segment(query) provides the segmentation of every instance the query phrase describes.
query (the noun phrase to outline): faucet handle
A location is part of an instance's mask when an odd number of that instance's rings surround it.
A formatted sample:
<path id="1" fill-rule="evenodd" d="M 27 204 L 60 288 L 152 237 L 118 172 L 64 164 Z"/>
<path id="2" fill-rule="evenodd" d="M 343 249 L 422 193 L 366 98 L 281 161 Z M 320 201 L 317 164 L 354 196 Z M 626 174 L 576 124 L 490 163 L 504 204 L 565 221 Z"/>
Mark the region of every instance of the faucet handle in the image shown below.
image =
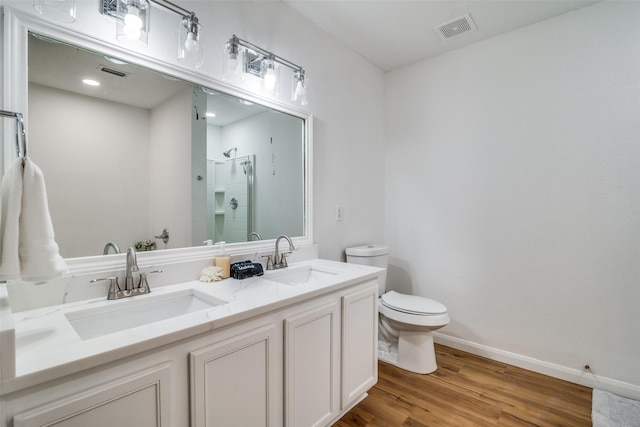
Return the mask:
<path id="1" fill-rule="evenodd" d="M 109 280 L 110 282 L 107 299 L 112 300 L 117 299 L 116 294 L 121 291 L 121 290 L 118 283 L 118 277 L 114 276 L 111 276 L 111 277 L 95 279 L 91 280 L 90 283 L 95 283 L 101 281 Z"/>
<path id="2" fill-rule="evenodd" d="M 280 264 L 284 266 L 284 267 L 288 267 L 287 258 L 288 256 L 292 254 L 292 253 L 290 250 L 289 252 L 285 252 L 281 254 L 281 259 Z"/>
<path id="3" fill-rule="evenodd" d="M 147 276 L 151 274 L 160 273 L 164 272 L 161 270 L 156 270 L 146 273 L 140 273 L 140 279 L 138 284 L 137 289 L 138 294 L 143 294 L 150 293 L 150 288 L 147 280 Z"/>
<path id="4" fill-rule="evenodd" d="M 264 255 L 266 256 L 261 256 L 261 258 L 267 258 L 266 267 L 267 270 L 273 270 L 273 264 L 272 255 Z"/>

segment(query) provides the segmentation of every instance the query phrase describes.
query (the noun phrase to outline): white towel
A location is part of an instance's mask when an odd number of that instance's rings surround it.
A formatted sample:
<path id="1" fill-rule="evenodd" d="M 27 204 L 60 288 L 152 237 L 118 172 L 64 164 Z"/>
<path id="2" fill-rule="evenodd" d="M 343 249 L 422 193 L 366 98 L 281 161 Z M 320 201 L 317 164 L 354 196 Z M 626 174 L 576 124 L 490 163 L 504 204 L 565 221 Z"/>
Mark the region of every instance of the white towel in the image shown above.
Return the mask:
<path id="1" fill-rule="evenodd" d="M 0 280 L 16 280 L 35 281 L 51 279 L 66 274 L 68 269 L 60 254 L 55 238 L 48 206 L 44 177 L 41 170 L 28 158 L 24 160 L 24 167 L 20 158 L 6 173 L 2 185 L 2 214 L 1 227 L 2 243 L 0 247 Z"/>
<path id="2" fill-rule="evenodd" d="M 23 170 L 22 161 L 18 160 L 8 169 L 3 178 L 2 183 L 2 213 L 0 225 L 0 280 L 11 280 L 20 279 L 21 273 L 19 254 L 19 224 L 22 201 L 23 185 L 23 181 L 22 174 Z"/>

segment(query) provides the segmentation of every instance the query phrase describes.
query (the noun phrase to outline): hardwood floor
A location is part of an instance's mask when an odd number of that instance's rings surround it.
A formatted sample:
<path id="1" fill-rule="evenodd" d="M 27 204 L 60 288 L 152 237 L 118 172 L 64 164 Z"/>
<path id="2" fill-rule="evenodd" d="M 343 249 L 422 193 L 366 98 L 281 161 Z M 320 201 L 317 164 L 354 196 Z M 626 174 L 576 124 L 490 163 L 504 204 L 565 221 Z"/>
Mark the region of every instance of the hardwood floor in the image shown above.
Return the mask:
<path id="1" fill-rule="evenodd" d="M 434 374 L 421 375 L 408 372 L 383 362 L 379 362 L 379 380 L 376 386 L 370 390 L 369 396 L 336 423 L 333 427 L 370 426 L 460 426 L 591 426 L 591 389 L 440 345 L 436 345 L 436 357 L 439 368 Z"/>

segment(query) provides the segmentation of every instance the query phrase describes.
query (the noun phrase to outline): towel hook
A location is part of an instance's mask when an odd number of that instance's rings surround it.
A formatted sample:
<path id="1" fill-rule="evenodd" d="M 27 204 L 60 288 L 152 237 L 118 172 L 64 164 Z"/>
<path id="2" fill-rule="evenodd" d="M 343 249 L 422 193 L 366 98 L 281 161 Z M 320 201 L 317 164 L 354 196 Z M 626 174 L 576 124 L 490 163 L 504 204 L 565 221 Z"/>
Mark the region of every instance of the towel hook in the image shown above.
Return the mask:
<path id="1" fill-rule="evenodd" d="M 24 124 L 23 115 L 20 113 L 2 110 L 0 110 L 0 116 L 2 117 L 15 118 L 16 122 L 16 151 L 18 158 L 20 158 L 24 161 L 27 156 L 27 145 L 26 134 Z"/>

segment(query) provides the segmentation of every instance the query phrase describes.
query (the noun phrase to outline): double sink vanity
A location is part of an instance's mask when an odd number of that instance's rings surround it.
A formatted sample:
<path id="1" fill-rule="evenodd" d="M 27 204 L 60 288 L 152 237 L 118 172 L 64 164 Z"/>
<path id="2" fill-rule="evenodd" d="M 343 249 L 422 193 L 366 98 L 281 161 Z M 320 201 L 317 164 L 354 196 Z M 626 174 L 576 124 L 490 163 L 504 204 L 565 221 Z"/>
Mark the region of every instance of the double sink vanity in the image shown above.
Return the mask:
<path id="1" fill-rule="evenodd" d="M 318 259 L 292 262 L 288 267 L 242 280 L 230 279 L 209 283 L 189 281 L 152 287 L 149 294 L 117 300 L 94 298 L 10 313 L 11 302 L 4 284 L 1 304 L 4 320 L 10 315 L 14 328 L 1 330 L 3 358 L 15 357 L 15 377 L 1 378 L 2 425 L 17 427 L 50 425 L 63 426 L 111 426 L 115 425 L 156 426 L 296 426 L 329 425 L 361 400 L 377 380 L 377 277 L 384 271 L 377 268 Z M 6 338 L 15 334 L 14 345 Z"/>

